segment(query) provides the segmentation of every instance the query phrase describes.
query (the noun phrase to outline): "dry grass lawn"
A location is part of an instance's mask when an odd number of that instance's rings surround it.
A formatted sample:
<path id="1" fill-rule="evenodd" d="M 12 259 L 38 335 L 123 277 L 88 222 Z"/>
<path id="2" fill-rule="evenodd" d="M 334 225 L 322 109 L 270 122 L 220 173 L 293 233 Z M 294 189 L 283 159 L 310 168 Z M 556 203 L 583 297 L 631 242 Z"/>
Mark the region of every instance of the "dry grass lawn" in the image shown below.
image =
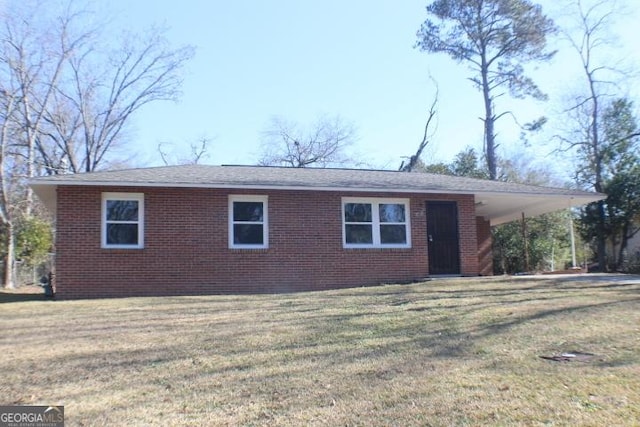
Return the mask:
<path id="1" fill-rule="evenodd" d="M 562 278 L 502 278 L 444 279 L 409 285 L 396 285 L 310 293 L 270 295 L 109 299 L 85 301 L 45 301 L 32 297 L 0 292 L 0 404 L 64 404 L 68 426 L 120 425 L 231 425 L 449 426 L 453 425 L 600 426 L 638 425 L 640 418 L 640 278 L 629 276 L 569 276 Z M 572 351 L 590 352 L 597 355 L 589 361 L 555 362 L 538 357 Z"/>

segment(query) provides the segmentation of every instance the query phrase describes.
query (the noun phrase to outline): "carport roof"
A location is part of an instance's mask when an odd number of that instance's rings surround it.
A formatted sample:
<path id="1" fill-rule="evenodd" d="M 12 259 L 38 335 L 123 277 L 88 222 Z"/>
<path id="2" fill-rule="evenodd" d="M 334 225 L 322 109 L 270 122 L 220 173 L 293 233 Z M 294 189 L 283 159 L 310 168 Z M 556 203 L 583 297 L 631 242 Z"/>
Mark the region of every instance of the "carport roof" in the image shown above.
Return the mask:
<path id="1" fill-rule="evenodd" d="M 38 196 L 44 201 L 48 208 L 55 212 L 56 202 L 56 187 L 61 186 L 175 187 L 194 188 L 213 188 L 271 190 L 338 191 L 445 194 L 469 194 L 475 197 L 477 214 L 489 220 L 495 225 L 517 219 L 524 213 L 528 217 L 584 204 L 602 199 L 607 196 L 598 193 L 562 188 L 556 188 L 433 174 L 375 170 L 319 168 L 294 168 L 251 166 L 180 165 L 51 176 L 33 179 L 30 184 Z"/>

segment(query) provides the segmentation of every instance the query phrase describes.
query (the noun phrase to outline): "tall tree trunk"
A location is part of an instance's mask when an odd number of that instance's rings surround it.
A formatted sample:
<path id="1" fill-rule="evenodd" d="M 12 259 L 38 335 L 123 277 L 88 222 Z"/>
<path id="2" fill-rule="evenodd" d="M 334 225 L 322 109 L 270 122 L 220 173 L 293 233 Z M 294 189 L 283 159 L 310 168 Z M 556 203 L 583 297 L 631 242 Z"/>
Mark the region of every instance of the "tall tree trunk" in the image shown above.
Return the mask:
<path id="1" fill-rule="evenodd" d="M 495 181 L 497 178 L 497 163 L 495 149 L 495 138 L 493 106 L 490 91 L 490 85 L 488 77 L 488 67 L 486 59 L 486 55 L 483 51 L 482 58 L 482 65 L 481 70 L 483 95 L 485 111 L 484 126 L 484 139 L 486 160 L 490 179 Z"/>
<path id="2" fill-rule="evenodd" d="M 606 227 L 606 223 L 607 219 L 605 201 L 601 200 L 597 202 L 597 213 L 598 217 L 596 234 L 597 242 L 597 254 L 599 267 L 601 272 L 607 272 L 609 269 L 607 263 L 607 254 L 606 242 L 607 238 Z M 595 180 L 594 189 L 598 192 L 604 193 L 602 173 L 602 167 L 599 150 L 599 135 L 597 127 L 597 101 L 594 100 L 594 112 L 592 133 L 594 155 L 596 158 L 595 175 Z"/>
<path id="3" fill-rule="evenodd" d="M 589 62 L 590 58 L 583 62 L 585 72 L 588 78 L 591 101 L 591 119 L 590 128 L 593 160 L 594 160 L 595 177 L 594 188 L 597 192 L 604 192 L 602 171 L 603 165 L 603 161 L 600 150 L 599 117 L 599 96 L 595 87 L 596 83 L 593 72 L 589 67 Z M 597 253 L 599 267 L 601 272 L 608 272 L 606 252 L 606 215 L 605 202 L 601 200 L 597 202 L 598 225 L 597 228 Z"/>
<path id="4" fill-rule="evenodd" d="M 29 97 L 26 92 L 27 87 L 23 85 L 22 87 L 25 128 L 27 148 L 27 178 L 30 179 L 35 176 L 34 160 L 35 156 L 35 142 L 34 129 L 32 129 L 30 101 Z M 30 186 L 26 186 L 26 193 L 25 214 L 27 217 L 31 215 L 33 204 L 33 191 Z M 22 77 L 24 82 L 25 78 L 26 77 Z"/>
<path id="5" fill-rule="evenodd" d="M 15 250 L 15 242 L 14 229 L 12 224 L 9 222 L 5 224 L 5 230 L 7 234 L 6 253 L 5 257 L 4 274 L 3 283 L 4 281 L 4 287 L 10 289 L 15 289 L 14 272 Z"/>
<path id="6" fill-rule="evenodd" d="M 621 235 L 621 239 L 618 254 L 617 261 L 615 266 L 618 271 L 622 270 L 624 263 L 625 259 L 624 254 L 628 245 L 628 232 L 629 232 L 627 224 L 624 224 L 622 230 Z"/>
<path id="7" fill-rule="evenodd" d="M 597 255 L 599 267 L 601 272 L 607 272 L 608 270 L 606 251 L 606 218 L 604 202 L 600 200 L 597 204 L 598 221 L 597 232 Z"/>
<path id="8" fill-rule="evenodd" d="M 6 101 L 4 113 L 4 119 L 0 128 L 0 224 L 6 234 L 6 239 L 2 242 L 5 255 L 3 286 L 7 288 L 13 288 L 15 285 L 13 279 L 13 269 L 15 245 L 14 240 L 14 231 L 12 221 L 12 209 L 9 193 L 10 186 L 8 181 L 7 164 L 7 153 L 9 144 L 10 126 L 10 122 L 8 119 L 13 115 L 15 104 L 15 98 L 8 96 L 5 92 Z"/>

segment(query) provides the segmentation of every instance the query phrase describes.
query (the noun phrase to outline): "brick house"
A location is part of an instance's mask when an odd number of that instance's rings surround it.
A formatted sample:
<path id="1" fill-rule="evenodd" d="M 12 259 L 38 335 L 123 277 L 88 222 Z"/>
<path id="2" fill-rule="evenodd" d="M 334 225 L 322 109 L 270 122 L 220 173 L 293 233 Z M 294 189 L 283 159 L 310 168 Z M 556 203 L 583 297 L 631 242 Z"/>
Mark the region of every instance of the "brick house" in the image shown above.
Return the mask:
<path id="1" fill-rule="evenodd" d="M 364 170 L 188 165 L 53 176 L 34 179 L 30 185 L 56 217 L 56 293 L 58 298 L 74 298 L 304 291 L 419 280 L 434 275 L 492 275 L 490 227 L 525 216 L 532 216 L 598 200 L 601 194 L 430 174 Z"/>

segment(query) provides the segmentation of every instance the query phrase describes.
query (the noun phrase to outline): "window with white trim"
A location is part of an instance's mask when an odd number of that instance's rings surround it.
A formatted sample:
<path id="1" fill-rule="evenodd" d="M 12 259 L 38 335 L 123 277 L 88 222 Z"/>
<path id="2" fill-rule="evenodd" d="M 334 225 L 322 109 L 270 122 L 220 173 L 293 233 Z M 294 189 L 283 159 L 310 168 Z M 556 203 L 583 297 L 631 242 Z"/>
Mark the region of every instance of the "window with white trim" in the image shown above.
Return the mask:
<path id="1" fill-rule="evenodd" d="M 101 232 L 102 236 L 101 243 L 103 248 L 140 249 L 144 247 L 144 193 L 102 193 L 102 211 Z"/>
<path id="2" fill-rule="evenodd" d="M 256 196 L 234 195 L 229 197 L 229 248 L 256 249 L 268 248 L 268 196 Z"/>
<path id="3" fill-rule="evenodd" d="M 407 248 L 411 246 L 409 216 L 409 199 L 358 198 L 342 198 L 343 246 L 347 248 Z"/>

